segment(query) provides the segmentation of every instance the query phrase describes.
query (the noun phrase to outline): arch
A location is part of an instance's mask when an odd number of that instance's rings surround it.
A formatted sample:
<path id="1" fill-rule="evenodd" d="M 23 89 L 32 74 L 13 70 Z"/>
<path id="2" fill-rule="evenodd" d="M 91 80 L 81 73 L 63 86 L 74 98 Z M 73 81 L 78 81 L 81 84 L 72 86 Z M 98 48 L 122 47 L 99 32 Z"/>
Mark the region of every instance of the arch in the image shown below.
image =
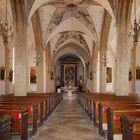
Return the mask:
<path id="1" fill-rule="evenodd" d="M 83 62 L 91 61 L 91 56 L 80 46 L 75 43 L 68 43 L 64 45 L 60 48 L 59 49 L 52 57 L 53 62 L 54 62 L 55 64 L 59 57 L 60 58 L 62 55 L 67 54 L 72 54 L 79 57 L 79 58 L 83 58 L 80 60 Z M 77 49 L 78 47 L 78 51 L 76 51 Z"/>
<path id="2" fill-rule="evenodd" d="M 89 30 L 89 29 L 84 26 L 80 21 L 73 17 L 70 17 L 70 18 L 66 20 L 56 27 L 54 31 L 53 32 L 46 41 L 45 43 L 44 41 L 44 47 L 45 47 L 50 39 L 59 33 L 66 31 L 74 30 L 72 31 L 78 31 L 82 33 L 86 34 L 91 38 L 94 40 L 95 40 L 96 44 L 98 44 L 97 36 L 94 36 Z M 73 24 L 74 23 L 76 24 Z"/>
<path id="3" fill-rule="evenodd" d="M 38 9 L 45 4 L 50 1 L 52 0 L 35 0 L 35 1 L 32 6 L 29 14 L 28 21 L 29 22 L 31 18 L 36 11 Z M 108 12 L 111 16 L 115 24 L 116 22 L 115 16 L 111 7 L 108 1 L 109 0 L 91 0 L 96 2 L 97 2 L 97 3 L 107 10 Z"/>
<path id="4" fill-rule="evenodd" d="M 75 39 L 69 39 L 67 40 L 59 46 L 56 50 L 57 53 L 57 49 L 58 50 L 65 45 L 70 43 L 74 43 L 79 46 L 83 48 L 82 49 L 88 53 L 90 53 L 89 47 L 87 48 L 86 48 Z"/>

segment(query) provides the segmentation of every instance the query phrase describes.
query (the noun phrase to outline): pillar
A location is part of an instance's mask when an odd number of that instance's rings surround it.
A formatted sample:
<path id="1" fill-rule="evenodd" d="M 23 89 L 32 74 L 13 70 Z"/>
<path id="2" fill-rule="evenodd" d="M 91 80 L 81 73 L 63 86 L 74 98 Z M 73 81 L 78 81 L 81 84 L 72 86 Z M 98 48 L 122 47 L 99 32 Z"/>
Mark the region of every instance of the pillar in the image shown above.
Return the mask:
<path id="1" fill-rule="evenodd" d="M 37 92 L 38 92 L 42 93 L 46 91 L 45 86 L 46 83 L 45 78 L 45 70 L 46 72 L 45 65 L 45 50 L 43 48 L 39 47 L 37 49 L 37 57 L 36 55 L 37 59 L 35 60 L 39 62 L 36 62 L 37 72 Z"/>
<path id="2" fill-rule="evenodd" d="M 26 32 L 25 33 L 25 34 L 23 34 L 24 31 L 21 31 L 22 30 L 22 26 L 19 31 L 17 33 L 18 35 L 17 36 L 15 48 L 15 78 L 14 91 L 15 96 L 22 96 L 26 95 L 27 87 L 27 78 L 28 80 L 27 74 L 28 76 L 27 69 L 27 62 L 26 58 L 27 60 L 26 46 Z M 21 35 L 21 32 L 23 33 Z M 23 35 L 24 35 L 25 35 L 24 37 Z"/>
<path id="3" fill-rule="evenodd" d="M 49 44 L 46 48 L 46 92 L 51 92 L 52 91 L 52 87 L 51 74 L 52 70 L 51 72 L 51 54 Z"/>
<path id="4" fill-rule="evenodd" d="M 6 76 L 5 81 L 5 94 L 9 94 L 10 90 L 10 88 L 9 85 L 10 87 L 9 82 L 9 72 L 10 68 L 9 70 L 10 61 L 9 63 L 10 59 L 9 57 L 10 53 L 9 55 L 10 49 L 8 48 L 8 44 L 6 45 L 5 46 L 5 71 L 6 69 L 5 78 Z"/>
<path id="5" fill-rule="evenodd" d="M 27 24 L 25 8 L 24 1 L 19 2 L 18 0 L 14 0 L 16 1 L 11 1 L 13 12 L 15 24 L 16 39 L 15 42 L 15 79 L 14 90 L 14 94 L 17 96 L 22 96 L 26 95 L 27 89 L 28 78 L 27 61 L 27 28 Z"/>
<path id="6" fill-rule="evenodd" d="M 135 91 L 136 79 L 136 45 L 134 45 L 134 46 L 131 50 L 131 77 L 132 75 L 131 80 L 131 94 L 135 95 Z"/>
<path id="7" fill-rule="evenodd" d="M 106 92 L 106 62 L 103 62 L 103 56 L 101 52 L 100 55 L 101 53 L 100 58 L 100 79 L 99 84 L 100 82 L 99 87 L 99 92 L 104 93 Z M 105 51 L 104 53 L 106 53 Z"/>
<path id="8" fill-rule="evenodd" d="M 117 29 L 117 52 L 116 59 L 117 57 L 116 68 L 116 94 L 121 96 L 122 95 L 129 95 L 129 82 L 128 78 L 129 72 L 130 48 L 128 46 L 130 45 L 128 44 L 129 40 L 128 35 L 129 31 L 130 15 L 132 3 L 132 0 L 123 0 L 122 2 L 121 0 L 120 6 L 118 10 L 118 14 Z"/>

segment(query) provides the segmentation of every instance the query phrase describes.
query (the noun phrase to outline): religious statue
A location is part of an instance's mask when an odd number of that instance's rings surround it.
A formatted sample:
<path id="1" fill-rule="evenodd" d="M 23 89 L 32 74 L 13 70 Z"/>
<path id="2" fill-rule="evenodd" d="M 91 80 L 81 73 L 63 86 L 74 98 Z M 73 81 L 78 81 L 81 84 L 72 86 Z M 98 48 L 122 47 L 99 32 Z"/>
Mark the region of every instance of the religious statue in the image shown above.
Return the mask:
<path id="1" fill-rule="evenodd" d="M 60 78 L 61 77 L 57 76 L 56 81 L 56 85 L 60 85 L 61 83 Z"/>
<path id="2" fill-rule="evenodd" d="M 80 76 L 78 82 L 79 92 L 82 92 L 83 85 L 83 81 L 82 76 Z"/>
<path id="3" fill-rule="evenodd" d="M 83 80 L 81 75 L 79 78 L 79 85 L 82 85 L 83 84 Z"/>

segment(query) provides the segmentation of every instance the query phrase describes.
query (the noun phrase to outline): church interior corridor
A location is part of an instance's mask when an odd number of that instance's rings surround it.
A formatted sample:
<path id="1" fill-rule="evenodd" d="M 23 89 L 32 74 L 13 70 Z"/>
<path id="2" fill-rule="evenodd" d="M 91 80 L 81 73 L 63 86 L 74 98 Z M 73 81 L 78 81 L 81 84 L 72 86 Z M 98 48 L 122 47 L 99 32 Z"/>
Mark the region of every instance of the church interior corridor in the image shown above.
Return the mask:
<path id="1" fill-rule="evenodd" d="M 38 134 L 30 139 L 28 140 L 104 140 L 104 138 L 99 135 L 97 131 L 97 128 L 94 127 L 92 122 L 89 119 L 83 109 L 80 105 L 76 99 L 66 98 L 68 99 L 64 99 L 56 109 L 51 115 L 47 121 L 43 126 Z"/>
<path id="2" fill-rule="evenodd" d="M 140 140 L 140 0 L 0 0 L 0 140 L 103 140 Z"/>

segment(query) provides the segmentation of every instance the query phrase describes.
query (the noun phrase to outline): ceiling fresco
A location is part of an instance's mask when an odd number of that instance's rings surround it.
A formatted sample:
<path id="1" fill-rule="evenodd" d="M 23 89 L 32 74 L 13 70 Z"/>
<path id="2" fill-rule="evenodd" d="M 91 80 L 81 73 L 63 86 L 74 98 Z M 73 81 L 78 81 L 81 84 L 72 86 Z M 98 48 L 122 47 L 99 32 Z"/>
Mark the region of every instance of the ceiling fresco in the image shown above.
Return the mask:
<path id="1" fill-rule="evenodd" d="M 74 31 L 69 31 L 65 32 L 61 33 L 61 34 L 55 46 L 56 46 L 55 49 L 59 48 L 64 42 L 70 39 L 74 39 L 75 40 L 89 52 L 89 49 L 85 39 L 80 32 Z"/>
<path id="2" fill-rule="evenodd" d="M 55 28 L 65 20 L 66 20 L 71 17 L 73 17 L 77 19 L 88 28 L 91 33 L 92 31 L 92 34 L 96 34 L 95 26 L 92 19 L 89 14 L 89 12 L 85 9 L 87 8 L 82 8 L 75 5 L 71 7 L 70 5 L 70 8 L 68 4 L 66 7 L 62 8 L 57 8 L 54 13 L 52 17 L 50 22 L 46 31 L 45 38 L 46 41 L 50 35 L 55 29 Z"/>
<path id="3" fill-rule="evenodd" d="M 88 5 L 94 4 L 98 5 L 98 3 L 93 1 L 94 0 L 69 0 L 71 1 L 67 0 L 52 0 L 49 2 L 47 2 L 47 4 L 52 5 L 56 7 L 65 7 L 66 5 L 75 4 L 81 7 L 90 6 Z"/>
<path id="4" fill-rule="evenodd" d="M 30 22 L 30 18 L 31 20 L 33 14 L 37 12 L 38 18 L 38 23 L 40 27 L 40 30 L 42 34 L 42 46 L 46 48 L 47 44 L 51 44 L 50 46 L 52 54 L 55 51 L 59 50 L 59 47 L 61 47 L 66 43 L 76 43 L 83 48 L 87 53 L 88 51 L 91 55 L 92 53 L 93 44 L 95 43 L 97 47 L 100 47 L 100 43 L 101 41 L 103 24 L 104 24 L 105 11 L 108 11 L 108 15 L 109 13 L 114 21 L 115 17 L 114 19 L 114 13 L 112 7 L 114 7 L 114 2 L 112 6 L 108 0 L 31 0 L 32 4 L 28 6 L 30 10 L 30 13 L 28 17 L 28 22 Z"/>

